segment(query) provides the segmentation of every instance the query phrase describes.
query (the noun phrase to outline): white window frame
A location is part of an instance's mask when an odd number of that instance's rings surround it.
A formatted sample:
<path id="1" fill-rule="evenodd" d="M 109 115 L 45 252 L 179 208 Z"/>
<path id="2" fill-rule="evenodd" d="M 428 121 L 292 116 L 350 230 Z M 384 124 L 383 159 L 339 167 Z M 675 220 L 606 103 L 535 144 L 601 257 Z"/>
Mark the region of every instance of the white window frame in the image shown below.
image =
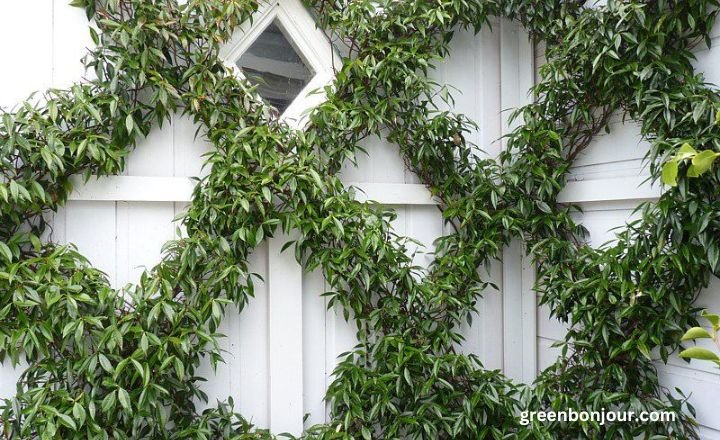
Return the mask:
<path id="1" fill-rule="evenodd" d="M 322 88 L 333 83 L 340 58 L 325 34 L 317 25 L 310 13 L 299 0 L 277 0 L 262 4 L 251 22 L 243 24 L 221 51 L 220 56 L 232 71 L 241 78 L 245 79 L 243 72 L 235 63 L 275 19 L 290 42 L 303 60 L 315 74 L 311 80 L 280 116 L 280 120 L 295 128 L 303 128 L 306 124 L 309 111 L 323 102 L 327 98 Z"/>

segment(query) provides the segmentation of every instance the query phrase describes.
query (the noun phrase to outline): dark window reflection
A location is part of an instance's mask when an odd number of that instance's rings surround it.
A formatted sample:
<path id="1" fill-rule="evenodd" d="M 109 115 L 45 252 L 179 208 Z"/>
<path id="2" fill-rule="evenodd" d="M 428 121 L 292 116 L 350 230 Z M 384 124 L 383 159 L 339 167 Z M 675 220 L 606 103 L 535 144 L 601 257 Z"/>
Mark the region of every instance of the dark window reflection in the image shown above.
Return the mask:
<path id="1" fill-rule="evenodd" d="M 266 102 L 277 108 L 279 112 L 283 113 L 314 76 L 314 72 L 309 68 L 282 31 L 275 20 L 261 34 L 245 53 L 240 57 L 236 63 L 251 83 L 257 85 L 257 91 Z"/>

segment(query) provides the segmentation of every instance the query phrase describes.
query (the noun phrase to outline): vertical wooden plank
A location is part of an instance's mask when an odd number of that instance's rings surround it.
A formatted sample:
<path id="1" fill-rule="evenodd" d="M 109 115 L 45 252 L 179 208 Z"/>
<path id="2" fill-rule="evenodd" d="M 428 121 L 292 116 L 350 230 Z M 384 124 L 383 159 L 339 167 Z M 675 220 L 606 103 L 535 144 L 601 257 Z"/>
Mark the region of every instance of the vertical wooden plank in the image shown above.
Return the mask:
<path id="1" fill-rule="evenodd" d="M 53 36 L 52 40 L 53 60 L 53 87 L 60 88 L 68 88 L 74 83 L 80 82 L 85 77 L 94 77 L 94 72 L 86 72 L 81 59 L 88 53 L 88 49 L 94 45 L 90 36 L 87 18 L 83 9 L 70 6 L 68 1 L 53 1 Z"/>
<path id="2" fill-rule="evenodd" d="M 171 124 L 166 122 L 162 128 L 157 125 L 154 126 L 147 138 L 139 140 L 136 148 L 129 156 L 127 162 L 127 175 L 140 176 L 174 176 L 174 132 Z"/>
<path id="3" fill-rule="evenodd" d="M 214 147 L 202 136 L 203 132 L 202 129 L 196 139 L 197 126 L 189 116 L 177 114 L 173 118 L 174 160 L 174 176 L 183 176 L 200 177 L 206 175 L 210 170 L 209 168 L 201 169 L 205 160 L 202 155 L 210 151 Z"/>
<path id="4" fill-rule="evenodd" d="M 353 314 L 349 315 L 348 320 L 345 319 L 342 307 L 336 304 L 334 307 L 327 311 L 326 322 L 327 322 L 326 329 L 326 388 L 333 382 L 333 373 L 338 363 L 347 357 L 342 355 L 351 352 L 358 343 L 357 334 L 357 328 L 355 324 Z"/>
<path id="5" fill-rule="evenodd" d="M 509 117 L 513 110 L 530 102 L 529 90 L 534 83 L 535 73 L 533 45 L 525 31 L 519 28 L 518 24 L 504 19 L 501 23 L 501 55 L 500 59 L 501 71 L 501 104 L 504 115 L 503 119 L 502 134 L 506 135 L 523 123 L 521 120 L 510 121 Z M 504 149 L 507 145 L 507 140 L 503 138 L 502 145 Z"/>
<path id="6" fill-rule="evenodd" d="M 114 282 L 115 288 L 121 288 L 134 281 L 131 269 L 130 254 L 131 235 L 134 231 L 131 230 L 131 210 L 129 202 L 119 201 L 116 204 L 116 276 Z"/>
<path id="7" fill-rule="evenodd" d="M 369 154 L 370 163 L 369 174 L 369 181 L 375 183 L 405 183 L 405 167 L 403 159 L 398 146 L 388 141 L 384 136 L 388 133 L 383 133 L 383 139 L 374 138 L 369 144 L 367 150 Z"/>
<path id="8" fill-rule="evenodd" d="M 503 326 L 504 332 L 503 365 L 505 374 L 516 380 L 530 382 L 535 376 L 537 361 L 535 296 L 531 290 L 534 280 L 530 264 L 524 256 L 523 245 L 519 240 L 514 240 L 503 250 Z M 517 108 L 527 103 L 529 99 L 527 92 L 534 82 L 534 51 L 526 33 L 520 29 L 516 23 L 503 20 L 501 24 L 501 102 L 505 114 L 503 120 L 503 134 L 507 134 L 523 122 L 518 120 L 510 121 L 509 117 L 513 109 Z M 507 141 L 503 139 L 503 148 L 507 148 Z"/>
<path id="9" fill-rule="evenodd" d="M 75 244 L 81 253 L 89 259 L 90 263 L 106 273 L 111 283 L 116 281 L 116 240 L 115 236 L 116 228 L 116 202 L 90 202 L 72 201 L 67 203 L 66 212 L 66 238 L 67 242 Z"/>
<path id="10" fill-rule="evenodd" d="M 66 243 L 65 232 L 66 216 L 65 212 L 66 208 L 62 206 L 58 208 L 57 212 L 52 212 L 46 216 L 46 220 L 48 223 L 48 227 L 42 236 L 40 241 L 55 243 Z"/>
<path id="11" fill-rule="evenodd" d="M 121 287 L 128 283 L 134 283 L 138 282 L 142 273 L 153 268 L 161 259 L 161 249 L 164 244 L 175 237 L 172 221 L 174 214 L 174 207 L 172 202 L 117 202 L 116 231 L 117 242 L 116 255 L 116 286 Z"/>
<path id="12" fill-rule="evenodd" d="M 520 83 L 520 52 L 517 25 L 507 20 L 502 20 L 500 24 L 500 36 L 501 52 L 500 56 L 501 88 L 501 108 L 503 113 L 502 122 L 502 134 L 505 135 L 509 133 L 518 125 L 518 121 L 511 122 L 509 119 L 512 110 L 521 104 L 519 87 Z M 502 148 L 507 149 L 507 139 L 502 138 Z"/>
<path id="13" fill-rule="evenodd" d="M 260 428 L 270 428 L 269 399 L 269 383 L 270 379 L 269 352 L 270 342 L 269 337 L 268 284 L 269 280 L 268 265 L 268 245 L 265 241 L 255 249 L 249 259 L 249 270 L 259 275 L 262 279 L 254 278 L 254 298 L 250 298 L 248 305 L 242 312 L 237 322 L 238 350 L 239 367 L 234 370 L 234 374 L 239 377 L 239 399 L 236 399 L 240 412 Z"/>
<path id="14" fill-rule="evenodd" d="M 500 139 L 502 135 L 501 74 L 501 53 L 500 20 L 493 19 L 492 29 L 484 28 L 477 36 L 468 31 L 467 36 L 457 42 L 453 41 L 453 53 L 451 57 L 457 60 L 450 68 L 465 73 L 450 75 L 462 79 L 455 81 L 454 85 L 460 88 L 462 96 L 455 107 L 454 111 L 468 114 L 480 127 L 474 139 L 469 137 L 490 157 L 496 157 L 500 151 Z M 503 308 L 501 292 L 493 288 L 488 288 L 483 293 L 476 306 L 477 311 L 471 315 L 472 322 L 470 326 L 463 321 L 461 331 L 466 338 L 461 347 L 462 352 L 477 354 L 486 368 L 501 369 L 503 364 Z M 479 268 L 484 279 L 489 279 L 502 290 L 502 262 L 492 262 L 489 272 L 484 268 Z M 458 54 L 456 45 L 468 46 Z M 469 60 L 475 60 L 472 68 L 468 70 Z M 445 233 L 455 232 L 446 227 Z"/>
<path id="15" fill-rule="evenodd" d="M 302 434 L 303 427 L 303 342 L 302 313 L 302 269 L 295 259 L 292 247 L 286 252 L 281 252 L 282 246 L 293 238 L 289 235 L 281 232 L 268 241 L 269 348 L 270 370 L 270 428 L 275 433 L 287 432 L 294 435 Z"/>
<path id="16" fill-rule="evenodd" d="M 480 121 L 478 96 L 483 83 L 477 79 L 479 68 L 477 54 L 477 39 L 472 30 L 457 30 L 450 44 L 450 51 L 449 56 L 439 63 L 437 71 L 432 76 L 437 79 L 439 84 L 448 86 L 454 102 L 448 105 L 439 100 L 438 105 L 443 109 L 447 108 L 454 113 L 463 114 L 475 121 Z M 480 141 L 479 131 L 474 131 L 466 134 L 468 142 L 479 145 Z"/>
<path id="17" fill-rule="evenodd" d="M 323 275 L 320 269 L 303 275 L 302 312 L 303 342 L 303 408 L 303 414 L 309 414 L 304 427 L 326 422 L 326 412 L 324 399 L 326 390 L 326 311 L 325 300 L 322 295 L 325 291 L 325 283 Z"/>
<path id="18" fill-rule="evenodd" d="M 22 100 L 26 99 L 32 92 L 46 90 L 52 83 L 52 40 L 53 18 L 52 0 L 37 0 L 33 1 L 0 1 L 0 39 L 3 43 L 2 52 L 3 68 L 0 69 L 0 107 L 12 108 Z M 38 102 L 38 95 L 34 100 Z"/>
<path id="19" fill-rule="evenodd" d="M 503 338 L 502 297 L 501 292 L 489 286 L 483 292 L 476 305 L 476 312 L 471 315 L 471 321 L 469 325 L 466 320 L 461 323 L 461 332 L 465 338 L 460 349 L 465 353 L 478 355 L 484 367 L 493 370 L 503 368 Z M 499 261 L 492 264 L 489 271 L 484 268 L 479 269 L 484 280 L 491 280 L 502 291 L 502 265 Z"/>
<path id="20" fill-rule="evenodd" d="M 16 386 L 22 372 L 27 368 L 27 364 L 23 360 L 15 369 L 12 365 L 6 358 L 5 362 L 0 364 L 0 402 L 3 399 L 11 399 L 17 394 L 17 390 Z"/>
<path id="21" fill-rule="evenodd" d="M 413 243 L 408 243 L 408 250 L 412 253 L 417 252 L 414 259 L 413 264 L 428 268 L 435 258 L 434 251 L 434 241 L 443 234 L 442 215 L 436 206 L 406 206 L 406 228 L 405 234 L 420 242 L 423 246 L 419 246 Z"/>
<path id="22" fill-rule="evenodd" d="M 535 280 L 535 266 L 524 253 L 523 244 L 518 240 L 514 240 L 503 250 L 503 331 L 504 345 L 503 364 L 505 374 L 516 380 L 531 384 L 537 373 L 537 314 L 536 293 L 532 290 Z"/>
<path id="23" fill-rule="evenodd" d="M 531 90 L 535 83 L 535 58 L 534 45 L 527 32 L 516 24 L 518 30 L 517 34 L 518 40 L 518 82 L 519 80 L 518 90 L 519 94 L 518 99 L 518 105 L 521 106 L 530 103 L 534 99 Z M 522 120 L 517 123 L 522 123 Z"/>
<path id="24" fill-rule="evenodd" d="M 502 302 L 503 330 L 503 370 L 506 375 L 515 380 L 520 380 L 522 376 L 522 343 L 521 302 L 522 285 L 520 277 L 522 251 L 520 243 L 514 240 L 503 251 L 503 279 Z M 519 84 L 519 51 L 516 26 L 507 20 L 501 20 L 499 28 L 500 32 L 500 75 L 501 79 L 500 100 L 502 115 L 502 135 L 512 132 L 513 125 L 508 119 L 510 112 L 520 103 L 517 89 Z M 507 149 L 507 139 L 503 138 L 501 142 L 502 149 Z"/>
<path id="25" fill-rule="evenodd" d="M 536 279 L 536 269 L 535 265 L 523 251 L 521 272 L 522 292 L 521 306 L 522 314 L 521 318 L 522 324 L 523 357 L 522 366 L 522 381 L 526 383 L 532 383 L 537 376 L 538 371 L 537 366 L 537 346 L 536 342 L 537 334 L 537 296 L 533 289 Z"/>
<path id="26" fill-rule="evenodd" d="M 477 307 L 478 311 L 474 320 L 471 333 L 477 341 L 474 346 L 474 353 L 478 354 L 485 367 L 489 369 L 503 369 L 504 337 L 503 301 L 502 293 L 505 288 L 503 281 L 503 263 L 499 261 L 494 261 L 491 266 L 489 272 L 482 268 L 480 270 L 485 272 L 484 278 L 492 281 L 500 290 L 489 287 L 483 291 L 482 298 L 479 299 Z"/>
<path id="27" fill-rule="evenodd" d="M 522 287 L 521 272 L 522 250 L 521 243 L 514 239 L 503 251 L 503 336 L 504 342 L 503 349 L 503 370 L 507 376 L 515 380 L 522 380 L 522 362 L 524 357 L 522 323 Z"/>
<path id="28" fill-rule="evenodd" d="M 480 135 L 479 146 L 488 153 L 488 157 L 497 157 L 501 150 L 502 122 L 501 113 L 503 109 L 501 103 L 501 59 L 500 24 L 498 19 L 493 19 L 493 29 L 484 28 L 479 35 L 480 40 L 478 45 L 479 57 L 482 61 L 478 64 L 480 79 L 478 87 L 479 117 L 476 121 L 480 128 Z"/>
<path id="29" fill-rule="evenodd" d="M 161 248 L 168 241 L 174 239 L 174 229 L 172 223 L 174 212 L 173 202 L 130 202 L 128 206 L 128 240 L 128 282 L 137 282 L 144 271 L 149 271 L 161 261 Z"/>
<path id="30" fill-rule="evenodd" d="M 526 383 L 532 383 L 537 376 L 537 321 L 537 296 L 534 287 L 536 280 L 536 268 L 530 257 L 526 253 L 523 245 L 521 266 L 522 292 L 522 314 L 521 319 L 523 324 L 522 331 L 523 349 L 522 380 Z M 518 107 L 529 103 L 534 99 L 530 91 L 535 82 L 535 56 L 533 43 L 524 29 L 518 29 L 518 51 L 519 73 L 518 78 L 520 95 L 518 99 Z M 516 123 L 521 124 L 522 120 Z"/>
<path id="31" fill-rule="evenodd" d="M 371 137 L 363 140 L 360 144 L 361 146 L 367 153 L 360 151 L 356 155 L 354 164 L 349 161 L 345 161 L 339 174 L 342 181 L 347 182 L 366 182 L 370 181 L 370 177 L 371 159 L 369 154 L 373 144 L 377 142 L 377 138 Z"/>
<path id="32" fill-rule="evenodd" d="M 343 166 L 341 173 L 341 179 L 345 182 L 402 183 L 406 183 L 405 168 L 404 163 L 398 146 L 389 142 L 385 138 L 369 137 L 361 142 L 361 146 L 367 153 L 359 152 L 356 158 L 357 167 L 347 161 Z"/>
<path id="33" fill-rule="evenodd" d="M 211 407 L 216 407 L 219 402 L 226 402 L 231 396 L 237 404 L 240 393 L 238 384 L 235 378 L 238 366 L 237 351 L 238 337 L 237 332 L 238 312 L 232 304 L 226 308 L 226 315 L 216 332 L 226 336 L 218 340 L 220 346 L 224 363 L 219 363 L 214 371 L 209 358 L 204 358 L 197 370 L 196 375 L 207 380 L 202 387 L 208 398 L 208 403 L 197 401 L 198 408 L 204 409 Z"/>

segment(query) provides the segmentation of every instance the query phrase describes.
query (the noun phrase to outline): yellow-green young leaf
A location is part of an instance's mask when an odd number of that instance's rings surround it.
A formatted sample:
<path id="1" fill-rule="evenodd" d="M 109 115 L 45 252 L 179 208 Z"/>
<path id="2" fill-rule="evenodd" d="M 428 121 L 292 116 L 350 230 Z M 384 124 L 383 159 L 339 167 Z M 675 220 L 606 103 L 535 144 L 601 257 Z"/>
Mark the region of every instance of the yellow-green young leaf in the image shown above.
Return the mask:
<path id="1" fill-rule="evenodd" d="M 711 334 L 705 329 L 701 327 L 693 327 L 686 332 L 682 338 L 683 341 L 691 340 L 708 338 L 712 338 Z"/>
<path id="2" fill-rule="evenodd" d="M 699 153 L 692 159 L 692 163 L 691 167 L 698 176 L 706 172 L 711 168 L 714 161 L 717 158 L 718 154 L 710 150 L 706 150 Z"/>
<path id="3" fill-rule="evenodd" d="M 684 143 L 680 148 L 677 153 L 675 157 L 676 160 L 682 160 L 693 157 L 697 154 L 697 151 L 688 143 Z"/>
<path id="4" fill-rule="evenodd" d="M 707 349 L 700 347 L 691 347 L 681 352 L 679 356 L 683 358 L 690 359 L 706 360 L 715 361 L 720 360 L 720 357 L 715 353 Z"/>
<path id="5" fill-rule="evenodd" d="M 700 176 L 699 170 L 691 164 L 688 168 L 687 175 L 690 178 L 695 178 Z"/>
<path id="6" fill-rule="evenodd" d="M 716 124 L 720 123 L 720 109 L 716 114 Z"/>
<path id="7" fill-rule="evenodd" d="M 714 331 L 718 331 L 720 328 L 720 315 L 707 313 L 707 310 L 704 310 L 701 314 L 702 317 L 706 319 L 712 324 Z"/>
<path id="8" fill-rule="evenodd" d="M 677 186 L 678 164 L 677 160 L 671 160 L 663 165 L 662 172 L 662 182 L 667 185 L 672 186 Z"/>
<path id="9" fill-rule="evenodd" d="M 70 6 L 84 8 L 86 7 L 86 0 L 72 0 L 69 4 Z"/>

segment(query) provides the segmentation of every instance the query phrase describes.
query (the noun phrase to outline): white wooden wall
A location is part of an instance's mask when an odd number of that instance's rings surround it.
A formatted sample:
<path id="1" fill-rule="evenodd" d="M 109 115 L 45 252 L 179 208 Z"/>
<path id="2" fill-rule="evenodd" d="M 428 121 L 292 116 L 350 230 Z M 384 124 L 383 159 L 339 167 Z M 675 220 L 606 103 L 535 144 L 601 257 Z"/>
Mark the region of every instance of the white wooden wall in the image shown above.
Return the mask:
<path id="1" fill-rule="evenodd" d="M 579 218 L 589 231 L 591 244 L 597 246 L 615 238 L 615 232 L 611 229 L 625 225 L 628 220 L 634 218 L 632 212 L 640 203 L 657 198 L 661 189 L 643 183 L 650 174 L 643 159 L 649 145 L 641 139 L 638 123 L 631 121 L 625 121 L 618 115 L 612 119 L 610 126 L 611 133 L 597 136 L 590 147 L 578 157 L 573 172 L 575 181 L 560 195 L 563 200 L 578 202 L 585 211 Z M 671 391 L 678 387 L 691 396 L 690 402 L 696 409 L 702 438 L 720 440 L 720 420 L 717 416 L 717 397 L 720 393 L 720 370 L 709 363 L 693 361 L 689 364 L 673 354 L 667 365 L 657 362 L 661 383 Z M 557 349 L 551 348 L 552 343 L 563 338 L 566 330 L 561 324 L 549 317 L 549 311 L 545 306 L 537 310 L 537 332 L 538 366 L 540 370 L 551 364 L 557 356 Z M 701 47 L 695 50 L 697 58 L 696 69 L 704 74 L 708 82 L 716 85 L 720 84 L 720 49 L 716 48 L 720 41 L 720 27 L 716 27 L 712 35 L 712 49 Z M 709 288 L 702 292 L 696 305 L 716 311 L 720 310 L 720 280 L 714 278 Z M 536 47 L 536 66 L 544 62 L 542 44 Z"/>
<path id="2" fill-rule="evenodd" d="M 324 281 L 319 273 L 304 273 L 289 254 L 278 255 L 283 238 L 277 238 L 261 245 L 252 256 L 252 268 L 267 281 L 257 284 L 256 296 L 241 316 L 231 312 L 220 330 L 226 334 L 227 363 L 214 374 L 204 366 L 209 381 L 206 389 L 212 401 L 233 396 L 239 410 L 257 424 L 278 432 L 301 432 L 304 414 L 310 414 L 304 426 L 325 421 L 326 409 L 322 400 L 338 355 L 354 346 L 354 331 L 338 314 L 325 312 Z M 138 279 L 143 269 L 158 262 L 161 245 L 177 233 L 171 219 L 187 205 L 189 185 L 185 177 L 200 175 L 200 155 L 210 147 L 203 140 L 194 141 L 195 126 L 187 119 L 177 115 L 168 126 L 154 131 L 131 156 L 125 175 L 81 188 L 56 217 L 52 240 L 75 243 L 92 262 L 107 272 L 116 287 Z M 534 80 L 535 65 L 542 63 L 542 47 L 535 51 L 516 25 L 496 21 L 493 31 L 485 30 L 478 35 L 459 31 L 453 42 L 453 55 L 438 68 L 435 79 L 457 87 L 455 111 L 467 114 L 480 125 L 470 139 L 494 157 L 504 147 L 501 136 L 509 131 L 506 111 L 527 101 L 526 91 Z M 537 307 L 532 289 L 534 273 L 523 257 L 521 244 L 514 243 L 504 251 L 503 261 L 495 263 L 488 274 L 501 290 L 486 292 L 471 326 L 465 326 L 463 351 L 477 353 L 488 368 L 499 368 L 515 379 L 531 383 L 538 371 L 553 362 L 556 353 L 549 346 L 564 335 L 565 328 L 549 318 L 548 311 Z M 10 107 L 34 90 L 65 86 L 83 77 L 79 60 L 89 42 L 84 12 L 67 6 L 65 0 L 30 0 L 23 2 L 0 2 L 0 106 Z M 582 203 L 586 211 L 581 220 L 589 228 L 593 245 L 612 239 L 611 227 L 622 225 L 639 202 L 656 197 L 658 190 L 640 185 L 644 175 L 641 158 L 646 150 L 635 125 L 615 120 L 610 135 L 599 137 L 575 165 L 575 179 L 562 195 L 564 200 Z M 427 265 L 432 259 L 432 241 L 445 233 L 439 211 L 413 175 L 405 170 L 397 148 L 379 139 L 367 142 L 368 157 L 361 157 L 357 168 L 345 167 L 343 179 L 363 187 L 371 199 L 383 201 L 397 209 L 396 231 L 416 238 L 426 245 L 416 262 Z M 664 383 L 694 392 L 693 401 L 708 438 L 720 438 L 720 422 L 711 415 L 715 405 L 711 398 L 720 391 L 719 371 L 712 367 L 673 359 L 669 366 L 660 366 Z M 710 81 L 720 82 L 720 51 L 699 51 L 698 68 L 706 73 Z M 0 397 L 12 396 L 18 372 L 0 365 Z M 709 291 L 700 301 L 712 309 L 720 311 L 720 302 Z"/>

